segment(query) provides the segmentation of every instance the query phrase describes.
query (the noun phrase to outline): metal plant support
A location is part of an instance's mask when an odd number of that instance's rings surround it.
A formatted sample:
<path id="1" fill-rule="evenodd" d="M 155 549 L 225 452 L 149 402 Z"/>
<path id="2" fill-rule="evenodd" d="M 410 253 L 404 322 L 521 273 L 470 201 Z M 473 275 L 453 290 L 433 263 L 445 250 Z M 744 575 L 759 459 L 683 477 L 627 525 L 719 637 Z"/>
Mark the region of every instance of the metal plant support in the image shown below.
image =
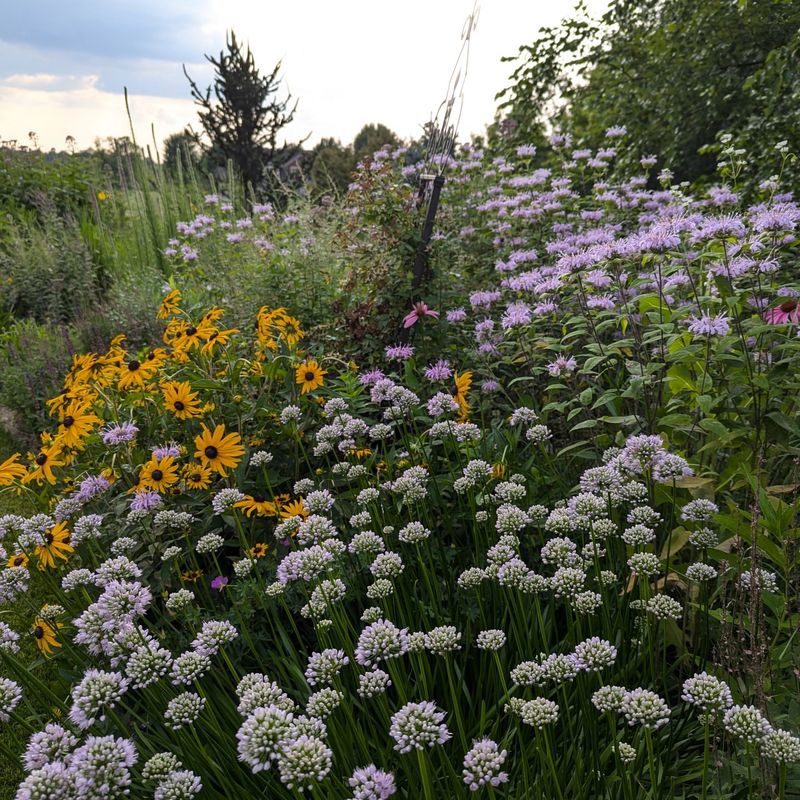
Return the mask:
<path id="1" fill-rule="evenodd" d="M 469 63 L 470 40 L 477 24 L 480 9 L 476 0 L 464 24 L 461 36 L 461 48 L 449 80 L 446 95 L 428 127 L 429 135 L 424 161 L 425 167 L 421 175 L 417 206 L 421 210 L 426 208 L 420 237 L 415 254 L 411 292 L 411 305 L 420 300 L 420 291 L 428 274 L 429 245 L 442 188 L 445 181 L 444 173 L 455 143 L 463 107 L 463 90 Z M 402 339 L 406 342 L 410 332 L 406 329 L 400 332 Z M 452 118 L 454 109 L 456 113 L 454 122 Z"/>

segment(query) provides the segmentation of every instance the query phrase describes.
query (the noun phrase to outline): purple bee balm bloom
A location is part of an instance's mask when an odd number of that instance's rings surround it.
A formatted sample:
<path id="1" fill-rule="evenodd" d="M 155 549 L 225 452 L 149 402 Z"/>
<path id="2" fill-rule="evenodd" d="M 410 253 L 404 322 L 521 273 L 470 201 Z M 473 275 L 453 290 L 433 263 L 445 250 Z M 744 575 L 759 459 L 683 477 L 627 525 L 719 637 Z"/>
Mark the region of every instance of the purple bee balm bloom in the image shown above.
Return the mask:
<path id="1" fill-rule="evenodd" d="M 153 449 L 152 454 L 154 458 L 160 460 L 166 457 L 170 456 L 177 459 L 181 455 L 179 446 L 175 444 L 167 445 L 159 447 Z"/>
<path id="2" fill-rule="evenodd" d="M 150 510 L 161 505 L 162 500 L 159 494 L 155 492 L 146 491 L 136 493 L 130 504 L 130 510 Z"/>
<path id="3" fill-rule="evenodd" d="M 388 359 L 392 359 L 405 360 L 411 358 L 414 352 L 413 346 L 409 345 L 398 345 L 386 347 L 385 354 Z"/>
<path id="4" fill-rule="evenodd" d="M 565 373 L 568 374 L 572 372 L 577 366 L 577 361 L 572 357 L 567 358 L 563 356 L 558 356 L 555 361 L 547 365 L 547 369 L 550 375 L 554 377 L 558 377 Z"/>
<path id="5" fill-rule="evenodd" d="M 385 377 L 384 373 L 378 369 L 374 369 L 359 376 L 359 382 L 363 385 L 370 386 L 376 383 Z"/>
<path id="6" fill-rule="evenodd" d="M 691 317 L 688 327 L 689 331 L 695 336 L 712 335 L 726 336 L 730 331 L 729 319 L 723 314 L 719 314 L 713 317 L 704 311 L 700 317 Z"/>
<path id="7" fill-rule="evenodd" d="M 116 445 L 132 441 L 136 434 L 139 430 L 137 426 L 132 423 L 124 423 L 119 425 L 113 425 L 109 427 L 102 432 L 102 437 L 105 444 L 110 445 Z"/>
<path id="8" fill-rule="evenodd" d="M 211 588 L 220 591 L 229 583 L 229 578 L 221 575 L 214 578 L 211 582 Z"/>
<path id="9" fill-rule="evenodd" d="M 82 503 L 88 502 L 92 498 L 108 489 L 110 485 L 109 481 L 104 477 L 99 475 L 97 476 L 89 476 L 81 482 L 79 490 L 75 497 L 75 499 Z"/>
<path id="10" fill-rule="evenodd" d="M 500 385 L 497 381 L 493 380 L 486 380 L 482 382 L 481 387 L 482 391 L 487 392 L 495 392 L 500 389 Z"/>
<path id="11" fill-rule="evenodd" d="M 462 308 L 458 308 L 450 310 L 446 313 L 446 318 L 448 322 L 456 322 L 463 321 L 467 317 L 466 311 Z"/>
<path id="12" fill-rule="evenodd" d="M 425 371 L 425 377 L 430 381 L 440 381 L 447 380 L 452 376 L 453 372 L 448 361 L 446 360 L 440 360 L 429 366 Z"/>

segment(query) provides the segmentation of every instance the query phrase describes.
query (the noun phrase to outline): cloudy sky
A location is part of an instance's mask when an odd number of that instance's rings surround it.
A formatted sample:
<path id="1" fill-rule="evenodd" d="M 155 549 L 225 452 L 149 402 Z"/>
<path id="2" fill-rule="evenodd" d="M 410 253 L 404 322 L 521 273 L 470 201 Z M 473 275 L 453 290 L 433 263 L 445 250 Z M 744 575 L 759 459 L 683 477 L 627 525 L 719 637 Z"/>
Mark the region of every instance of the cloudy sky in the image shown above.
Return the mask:
<path id="1" fill-rule="evenodd" d="M 349 143 L 364 123 L 382 122 L 406 138 L 417 134 L 442 101 L 461 46 L 462 31 L 474 0 L 307 0 L 295 3 L 246 0 L 42 0 L 29 4 L 0 0 L 0 139 L 28 143 L 28 131 L 35 131 L 43 149 L 62 148 L 67 134 L 76 138 L 78 148 L 90 147 L 96 138 L 128 133 L 122 89 L 127 86 L 138 141 L 149 139 L 152 124 L 157 141 L 191 123 L 198 127 L 182 64 L 201 87 L 211 82 L 212 71 L 202 54 L 219 54 L 229 28 L 251 45 L 257 65 L 265 73 L 281 60 L 284 84 L 300 102 L 294 123 L 286 132 L 289 140 L 309 135 L 308 144 L 328 135 Z M 532 41 L 541 26 L 556 24 L 573 6 L 572 0 L 480 0 L 479 16 L 472 38 L 460 134 L 481 132 L 494 114 L 494 95 L 505 86 L 513 65 L 501 63 L 501 56 L 515 54 L 521 44 Z M 589 7 L 595 14 L 603 9 L 605 0 L 590 0 Z"/>

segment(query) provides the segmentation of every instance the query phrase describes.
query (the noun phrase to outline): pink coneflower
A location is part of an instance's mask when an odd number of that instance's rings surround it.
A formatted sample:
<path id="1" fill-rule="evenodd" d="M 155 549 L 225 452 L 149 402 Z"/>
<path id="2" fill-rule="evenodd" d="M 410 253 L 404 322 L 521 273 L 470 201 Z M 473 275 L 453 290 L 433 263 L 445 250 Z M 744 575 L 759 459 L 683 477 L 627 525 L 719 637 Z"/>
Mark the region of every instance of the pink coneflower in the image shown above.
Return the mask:
<path id="1" fill-rule="evenodd" d="M 778 306 L 766 311 L 763 316 L 766 321 L 771 324 L 798 324 L 800 321 L 800 308 L 797 300 L 793 298 L 789 298 Z"/>
<path id="2" fill-rule="evenodd" d="M 411 312 L 404 317 L 404 328 L 408 328 L 412 326 L 421 319 L 426 316 L 437 318 L 439 317 L 439 312 L 432 310 L 423 302 L 415 303 Z"/>

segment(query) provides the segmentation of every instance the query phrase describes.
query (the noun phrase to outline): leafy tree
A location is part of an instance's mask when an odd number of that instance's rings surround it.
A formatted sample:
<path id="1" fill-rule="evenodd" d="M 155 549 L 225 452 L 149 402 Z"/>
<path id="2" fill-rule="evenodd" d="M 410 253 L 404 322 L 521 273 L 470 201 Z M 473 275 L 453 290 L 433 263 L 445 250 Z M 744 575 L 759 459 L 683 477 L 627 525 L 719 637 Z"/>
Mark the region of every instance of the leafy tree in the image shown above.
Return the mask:
<path id="1" fill-rule="evenodd" d="M 312 154 L 313 159 L 310 176 L 316 191 L 324 193 L 332 189 L 341 194 L 345 193 L 351 180 L 351 175 L 355 167 L 355 158 L 351 147 L 342 145 L 339 141 L 332 138 L 323 138 L 314 149 Z"/>
<path id="2" fill-rule="evenodd" d="M 163 164 L 166 171 L 173 177 L 177 177 L 180 163 L 180 167 L 185 170 L 187 166 L 199 167 L 201 159 L 201 155 L 198 136 L 192 130 L 186 129 L 182 131 L 172 134 L 165 139 L 163 144 L 164 150 L 164 159 Z"/>
<path id="3" fill-rule="evenodd" d="M 355 138 L 353 144 L 353 150 L 356 161 L 359 161 L 364 158 L 371 155 L 385 145 L 388 144 L 395 146 L 399 144 L 399 140 L 396 134 L 382 123 L 364 125 Z"/>
<path id="4" fill-rule="evenodd" d="M 192 96 L 198 107 L 199 118 L 218 161 L 223 164 L 229 159 L 233 161 L 245 182 L 255 186 L 260 184 L 265 168 L 274 167 L 277 153 L 286 158 L 286 148 L 278 149 L 277 140 L 279 132 L 293 120 L 297 102 L 292 105 L 290 93 L 283 99 L 277 98 L 281 85 L 279 61 L 269 75 L 262 75 L 257 68 L 249 45 L 244 51 L 232 31 L 226 37 L 226 51 L 221 51 L 218 58 L 205 56 L 215 69 L 212 100 L 212 86 L 202 92 L 188 74 L 184 64 L 184 73 L 189 81 Z"/>
<path id="5" fill-rule="evenodd" d="M 573 133 L 577 144 L 602 147 L 606 128 L 625 125 L 634 156 L 655 152 L 680 180 L 694 180 L 712 173 L 716 165 L 716 143 L 723 132 L 742 134 L 766 161 L 762 169 L 776 172 L 777 161 L 771 148 L 781 139 L 797 147 L 800 106 L 797 59 L 800 4 L 794 0 L 613 0 L 600 20 L 592 19 L 581 2 L 572 16 L 557 27 L 542 29 L 534 43 L 521 47 L 518 55 L 504 60 L 516 62 L 510 85 L 498 95 L 503 122 L 490 130 L 494 143 L 517 144 L 537 139 L 549 119 L 558 131 Z"/>

